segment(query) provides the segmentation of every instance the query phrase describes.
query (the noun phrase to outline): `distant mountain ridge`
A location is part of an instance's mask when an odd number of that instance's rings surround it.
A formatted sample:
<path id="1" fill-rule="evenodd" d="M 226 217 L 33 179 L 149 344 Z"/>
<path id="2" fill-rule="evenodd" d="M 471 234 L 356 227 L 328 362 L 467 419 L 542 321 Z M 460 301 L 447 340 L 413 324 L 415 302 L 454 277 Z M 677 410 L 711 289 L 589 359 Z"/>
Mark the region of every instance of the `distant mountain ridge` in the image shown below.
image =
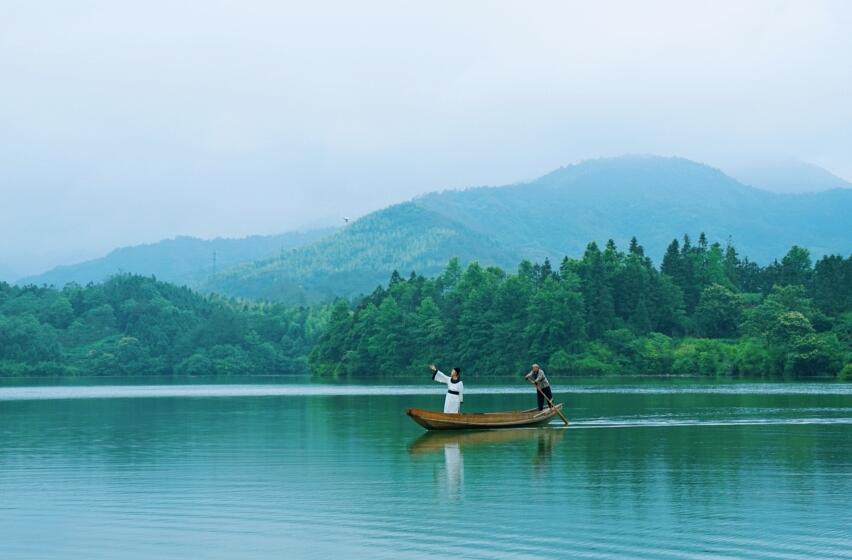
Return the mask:
<path id="1" fill-rule="evenodd" d="M 242 263 L 270 257 L 292 249 L 312 243 L 334 232 L 334 227 L 304 232 L 292 232 L 275 235 L 258 235 L 241 238 L 219 238 L 208 240 L 185 236 L 153 243 L 119 248 L 112 251 L 104 257 L 72 265 L 60 266 L 38 275 L 22 278 L 15 282 L 20 285 L 29 284 L 62 286 L 72 281 L 84 285 L 90 282 L 100 282 L 118 273 L 134 273 L 146 276 L 155 276 L 159 279 L 177 284 L 197 285 L 216 272 Z"/>
<path id="2" fill-rule="evenodd" d="M 780 194 L 749 187 L 714 168 L 688 160 L 653 156 L 626 156 L 617 158 L 590 160 L 555 170 L 535 180 L 502 187 L 481 187 L 432 193 L 372 213 L 339 230 L 330 229 L 237 239 L 202 240 L 184 236 L 147 245 L 119 248 L 102 258 L 56 269 L 15 282 L 61 286 L 68 282 L 99 282 L 119 272 L 131 272 L 226 295 L 301 304 L 369 292 L 386 281 L 393 270 L 431 275 L 441 270 L 452 257 L 513 270 L 521 259 L 558 261 L 564 256 L 580 256 L 591 239 L 602 243 L 611 238 L 623 248 L 634 235 L 657 263 L 673 237 L 705 231 L 710 242 L 732 240 L 741 254 L 762 264 L 783 256 L 793 243 L 808 248 L 815 258 L 827 253 L 849 254 L 852 248 L 847 216 L 852 215 L 852 190 L 836 189 L 821 193 Z"/>
<path id="3" fill-rule="evenodd" d="M 847 254 L 852 248 L 847 216 L 852 215 L 852 191 L 839 190 L 795 195 L 771 193 L 745 185 L 711 167 L 685 159 L 650 156 L 629 156 L 592 160 L 559 169 L 531 182 L 501 187 L 483 187 L 429 194 L 373 213 L 318 242 L 260 262 L 244 264 L 218 275 L 202 285 L 203 289 L 235 296 L 305 303 L 338 295 L 354 295 L 365 292 L 385 281 L 392 270 L 430 274 L 438 271 L 451 257 L 514 269 L 520 259 L 542 260 L 581 255 L 590 239 L 603 243 L 610 237 L 623 247 L 633 235 L 658 263 L 671 240 L 687 232 L 705 231 L 710 242 L 732 240 L 743 255 L 763 263 L 782 257 L 793 243 L 808 248 L 815 257 L 832 252 Z"/>
<path id="4" fill-rule="evenodd" d="M 456 256 L 466 263 L 473 260 L 507 266 L 515 260 L 515 254 L 487 236 L 439 213 L 411 202 L 394 205 L 368 215 L 332 235 L 313 244 L 289 252 L 279 257 L 241 265 L 216 276 L 201 286 L 204 290 L 242 297 L 303 304 L 343 295 L 352 295 L 372 291 L 377 285 L 385 283 L 392 270 L 411 271 L 431 275 L 443 269 L 449 257 Z"/>
<path id="5" fill-rule="evenodd" d="M 823 168 L 813 164 L 792 159 L 782 159 L 772 161 L 733 165 L 729 167 L 728 173 L 744 184 L 753 186 L 757 188 L 780 193 L 797 193 L 820 192 L 835 189 L 852 189 L 852 184 Z"/>

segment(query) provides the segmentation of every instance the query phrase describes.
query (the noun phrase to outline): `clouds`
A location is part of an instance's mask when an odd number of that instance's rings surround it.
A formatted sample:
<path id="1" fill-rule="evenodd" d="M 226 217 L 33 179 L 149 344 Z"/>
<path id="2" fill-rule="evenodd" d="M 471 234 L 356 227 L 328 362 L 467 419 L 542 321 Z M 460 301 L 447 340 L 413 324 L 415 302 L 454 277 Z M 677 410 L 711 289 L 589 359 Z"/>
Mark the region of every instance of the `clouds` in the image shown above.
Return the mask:
<path id="1" fill-rule="evenodd" d="M 851 10 L 845 2 L 591 3 L 170 2 L 84 3 L 11 3 L 0 23 L 0 157 L 0 260 L 26 272 L 85 255 L 97 255 L 117 245 L 150 241 L 178 234 L 213 236 L 282 231 L 343 213 L 356 215 L 427 190 L 486 183 L 500 184 L 532 177 L 578 159 L 629 152 L 676 154 L 715 164 L 754 155 L 790 155 L 818 163 L 850 179 L 852 103 Z"/>

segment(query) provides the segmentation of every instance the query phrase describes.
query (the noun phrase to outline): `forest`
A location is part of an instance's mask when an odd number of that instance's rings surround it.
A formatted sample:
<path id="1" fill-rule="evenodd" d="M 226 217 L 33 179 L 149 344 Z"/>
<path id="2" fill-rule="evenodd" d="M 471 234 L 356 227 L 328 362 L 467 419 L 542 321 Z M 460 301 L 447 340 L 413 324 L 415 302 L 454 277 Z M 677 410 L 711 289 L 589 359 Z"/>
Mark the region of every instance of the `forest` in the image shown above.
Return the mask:
<path id="1" fill-rule="evenodd" d="M 428 362 L 461 367 L 467 376 L 498 377 L 526 371 L 531 362 L 540 362 L 549 374 L 579 376 L 638 375 L 698 375 L 715 377 L 852 378 L 852 257 L 825 256 L 814 265 L 807 250 L 794 246 L 781 260 L 764 267 L 739 256 L 733 245 L 709 244 L 702 233 L 694 244 L 688 236 L 671 242 L 658 271 L 634 237 L 625 253 L 610 240 L 602 249 L 595 243 L 589 243 L 581 259 L 565 258 L 556 269 L 548 260 L 538 265 L 524 260 L 514 274 L 474 263 L 463 269 L 454 259 L 438 278 L 393 275 L 387 287 L 380 288 L 353 306 L 342 299 L 335 304 L 325 332 L 309 356 L 313 373 L 322 377 L 353 377 L 422 375 Z"/>
<path id="2" fill-rule="evenodd" d="M 697 375 L 715 377 L 852 378 L 852 257 L 826 256 L 813 263 L 807 250 L 794 245 L 782 259 L 763 267 L 740 256 L 732 245 L 709 244 L 702 233 L 694 244 L 688 236 L 671 242 L 658 270 L 635 238 L 623 252 L 611 240 L 602 248 L 590 242 L 581 259 L 565 258 L 558 265 L 522 261 L 515 273 L 473 263 L 463 268 L 455 258 L 434 278 L 393 273 L 388 284 L 363 297 L 310 306 L 292 306 L 208 296 L 149 277 L 121 274 L 101 284 L 68 284 L 62 289 L 0 283 L 0 376 L 150 376 L 308 374 L 322 379 L 421 376 L 430 362 L 463 368 L 464 375 L 493 378 L 519 373 L 535 360 L 550 374 L 570 376 L 647 375 Z"/>
<path id="3" fill-rule="evenodd" d="M 228 300 L 215 296 L 202 296 L 184 287 L 178 287 L 152 278 L 126 274 L 114 276 L 103 284 L 68 285 L 62 290 L 34 286 L 16 287 L 0 282 L 0 376 L 125 376 L 287 374 L 306 374 L 308 370 L 306 355 L 319 338 L 326 321 L 324 307 L 302 308 Z"/>

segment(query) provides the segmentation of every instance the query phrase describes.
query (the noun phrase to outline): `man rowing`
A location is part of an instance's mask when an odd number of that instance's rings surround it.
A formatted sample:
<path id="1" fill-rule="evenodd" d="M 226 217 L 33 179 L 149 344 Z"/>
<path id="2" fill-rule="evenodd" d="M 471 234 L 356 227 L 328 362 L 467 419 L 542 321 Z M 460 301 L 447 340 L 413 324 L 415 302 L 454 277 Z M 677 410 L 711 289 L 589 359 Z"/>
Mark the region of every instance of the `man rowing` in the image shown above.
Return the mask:
<path id="1" fill-rule="evenodd" d="M 527 379 L 534 383 L 537 389 L 537 403 L 539 411 L 543 410 L 545 402 L 545 394 L 549 402 L 553 397 L 549 382 L 546 377 L 544 371 L 540 368 L 539 364 L 532 364 L 531 371 L 524 376 Z M 548 401 L 548 407 L 550 404 Z"/>
<path id="2" fill-rule="evenodd" d="M 451 371 L 450 377 L 438 370 L 438 368 L 433 364 L 429 366 L 432 372 L 432 379 L 440 383 L 446 384 L 448 388 L 444 405 L 443 413 L 459 413 L 460 406 L 463 401 L 463 383 L 460 379 L 460 368 L 454 367 Z"/>

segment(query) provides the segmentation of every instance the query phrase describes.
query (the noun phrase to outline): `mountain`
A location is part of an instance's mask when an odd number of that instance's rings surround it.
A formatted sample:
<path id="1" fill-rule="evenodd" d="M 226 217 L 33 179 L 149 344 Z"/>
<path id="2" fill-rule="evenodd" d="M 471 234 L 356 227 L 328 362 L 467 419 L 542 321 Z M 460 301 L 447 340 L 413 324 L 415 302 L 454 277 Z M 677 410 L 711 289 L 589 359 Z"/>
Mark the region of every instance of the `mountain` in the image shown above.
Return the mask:
<path id="1" fill-rule="evenodd" d="M 792 159 L 781 159 L 779 160 L 733 165 L 727 169 L 728 173 L 742 183 L 773 192 L 786 193 L 795 193 L 818 192 L 834 189 L 852 189 L 852 184 L 837 176 L 825 169 L 816 165 Z"/>
<path id="2" fill-rule="evenodd" d="M 183 236 L 150 244 L 119 248 L 100 258 L 73 265 L 61 266 L 39 275 L 19 279 L 16 283 L 20 285 L 29 284 L 62 286 L 69 282 L 76 282 L 82 285 L 92 282 L 100 282 L 117 273 L 133 273 L 147 276 L 154 275 L 159 279 L 177 284 L 196 285 L 214 273 L 214 252 L 217 270 L 235 266 L 243 262 L 265 258 L 315 242 L 331 234 L 335 230 L 328 228 L 304 232 L 293 232 L 276 235 L 254 236 L 238 239 L 219 238 L 207 240 Z"/>
<path id="3" fill-rule="evenodd" d="M 852 191 L 840 190 L 795 195 L 773 193 L 746 186 L 716 169 L 689 160 L 651 156 L 632 156 L 588 161 L 557 170 L 529 183 L 434 193 L 372 213 L 319 242 L 262 261 L 242 265 L 211 278 L 202 288 L 235 296 L 294 302 L 309 302 L 337 295 L 354 295 L 369 291 L 386 280 L 392 270 L 434 274 L 452 257 L 513 269 L 521 259 L 560 261 L 563 256 L 580 256 L 591 239 L 602 243 L 611 237 L 623 248 L 634 235 L 658 263 L 672 238 L 705 231 L 710 242 L 732 240 L 742 255 L 763 263 L 782 257 L 794 243 L 809 249 L 814 257 L 833 252 L 848 254 L 852 248 L 847 216 L 852 215 Z"/>
<path id="4" fill-rule="evenodd" d="M 437 273 L 445 267 L 450 257 L 457 256 L 464 262 L 474 261 L 505 266 L 516 264 L 516 253 L 504 247 L 486 235 L 440 213 L 411 202 L 392 206 L 364 217 L 332 235 L 311 245 L 291 251 L 281 256 L 239 266 L 211 278 L 202 289 L 242 297 L 303 304 L 330 298 L 339 295 L 353 295 L 371 291 L 380 284 L 385 284 L 392 270 L 411 271 L 429 275 Z"/>

